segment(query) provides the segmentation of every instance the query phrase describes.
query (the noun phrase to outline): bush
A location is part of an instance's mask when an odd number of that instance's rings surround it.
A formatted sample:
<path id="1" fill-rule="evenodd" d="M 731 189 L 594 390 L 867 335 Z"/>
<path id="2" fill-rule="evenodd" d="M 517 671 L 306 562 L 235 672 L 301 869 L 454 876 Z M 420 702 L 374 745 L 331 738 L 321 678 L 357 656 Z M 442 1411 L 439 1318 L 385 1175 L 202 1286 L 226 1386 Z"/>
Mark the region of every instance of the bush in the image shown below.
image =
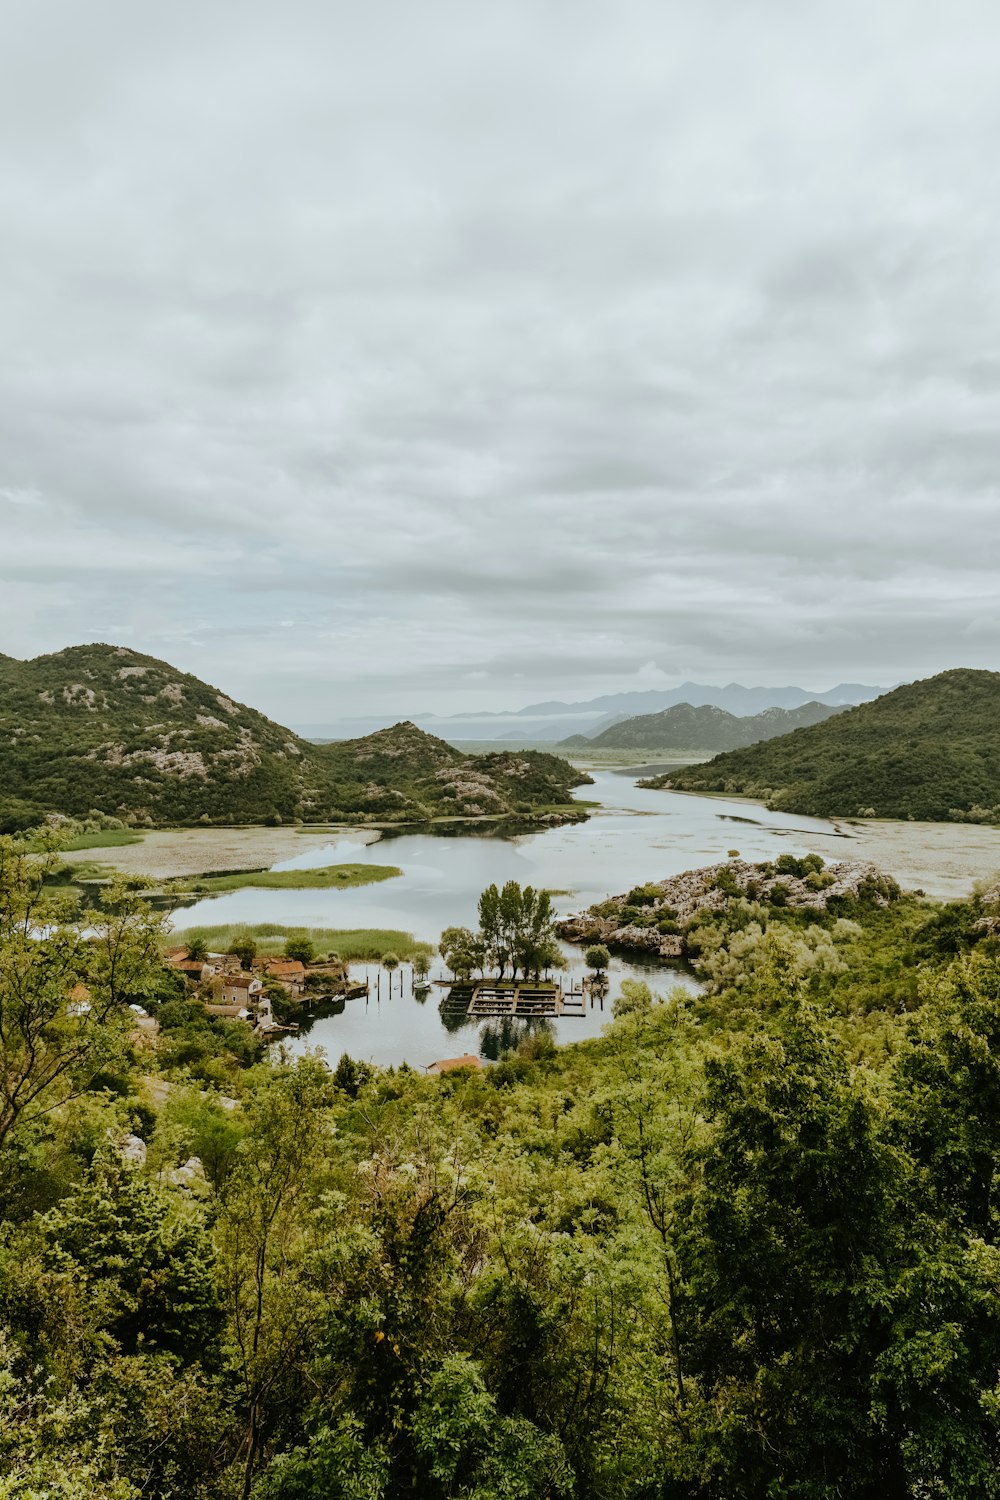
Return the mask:
<path id="1" fill-rule="evenodd" d="M 800 879 L 806 879 L 811 876 L 818 875 L 825 870 L 825 862 L 818 854 L 810 853 L 800 858 L 787 854 L 781 855 L 776 862 L 776 869 L 778 873 L 787 874 Z M 813 886 L 814 889 L 822 887 Z"/>
<path id="2" fill-rule="evenodd" d="M 636 907 L 647 907 L 653 905 L 660 899 L 661 893 L 655 885 L 647 884 L 642 886 L 637 886 L 632 889 L 626 898 L 626 905 Z"/>
<path id="3" fill-rule="evenodd" d="M 297 961 L 307 964 L 313 961 L 315 950 L 312 941 L 304 936 L 289 936 L 286 940 L 284 947 L 284 953 L 286 958 L 293 961 Z"/>
<path id="4" fill-rule="evenodd" d="M 333 1072 L 334 1085 L 351 1098 L 356 1098 L 364 1084 L 368 1082 L 373 1075 L 373 1069 L 369 1064 L 356 1061 L 345 1052 Z"/>
<path id="5" fill-rule="evenodd" d="M 613 1013 L 616 1019 L 627 1014 L 648 1012 L 654 1003 L 652 993 L 648 985 L 640 981 L 627 979 L 622 981 L 619 995 L 613 1003 Z"/>
<path id="6" fill-rule="evenodd" d="M 255 938 L 250 934 L 243 934 L 233 944 L 232 951 L 239 960 L 246 971 L 250 969 L 257 954 L 257 944 Z"/>
<path id="7" fill-rule="evenodd" d="M 168 1000 L 158 1009 L 157 1018 L 161 1029 L 165 1031 L 191 1028 L 200 1029 L 208 1029 L 208 1019 L 201 1003 L 195 1000 L 177 1000 Z"/>

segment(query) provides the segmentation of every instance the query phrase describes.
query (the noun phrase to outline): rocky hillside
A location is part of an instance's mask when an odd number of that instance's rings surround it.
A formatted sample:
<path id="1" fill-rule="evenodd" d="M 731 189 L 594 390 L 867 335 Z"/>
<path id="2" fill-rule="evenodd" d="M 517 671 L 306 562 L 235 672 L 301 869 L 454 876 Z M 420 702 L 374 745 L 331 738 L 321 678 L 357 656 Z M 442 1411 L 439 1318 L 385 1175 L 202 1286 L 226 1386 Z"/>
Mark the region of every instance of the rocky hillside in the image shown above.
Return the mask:
<path id="1" fill-rule="evenodd" d="M 751 716 L 740 717 L 714 705 L 693 706 L 685 703 L 651 714 L 630 717 L 616 723 L 590 738 L 578 735 L 561 742 L 560 748 L 569 749 L 589 748 L 719 752 L 749 745 L 785 734 L 797 728 L 821 722 L 840 712 L 843 708 L 813 701 L 795 708 L 771 707 Z"/>
<path id="2" fill-rule="evenodd" d="M 900 896 L 896 882 L 869 862 L 843 862 L 826 866 L 820 855 L 812 854 L 800 858 L 784 854 L 775 862 L 753 863 L 735 857 L 615 896 L 559 924 L 559 935 L 569 940 L 649 952 L 663 959 L 691 958 L 698 948 L 693 938 L 703 917 L 723 911 L 735 899 L 763 908 L 798 908 L 813 912 L 846 911 L 858 903 L 884 905 Z"/>
<path id="3" fill-rule="evenodd" d="M 738 793 L 764 800 L 771 807 L 819 816 L 870 816 L 939 821 L 1000 822 L 1000 673 L 958 668 L 905 686 L 826 721 L 768 742 L 721 755 L 706 764 L 669 773 L 645 784 L 686 790 Z"/>
<path id="4" fill-rule="evenodd" d="M 590 781 L 558 756 L 532 751 L 470 756 L 407 721 L 361 738 L 306 747 L 318 758 L 329 779 L 335 807 L 346 813 L 376 813 L 392 817 L 552 815 L 555 819 L 570 800 L 570 789 Z"/>
<path id="5" fill-rule="evenodd" d="M 551 815 L 568 804 L 570 788 L 586 779 L 558 757 L 531 753 L 473 758 L 406 723 L 357 740 L 316 746 L 195 677 L 124 647 L 90 644 L 24 662 L 0 656 L 0 829 L 27 826 L 52 811 L 79 817 L 93 811 L 141 824 L 337 820 L 411 820 L 443 815 Z"/>

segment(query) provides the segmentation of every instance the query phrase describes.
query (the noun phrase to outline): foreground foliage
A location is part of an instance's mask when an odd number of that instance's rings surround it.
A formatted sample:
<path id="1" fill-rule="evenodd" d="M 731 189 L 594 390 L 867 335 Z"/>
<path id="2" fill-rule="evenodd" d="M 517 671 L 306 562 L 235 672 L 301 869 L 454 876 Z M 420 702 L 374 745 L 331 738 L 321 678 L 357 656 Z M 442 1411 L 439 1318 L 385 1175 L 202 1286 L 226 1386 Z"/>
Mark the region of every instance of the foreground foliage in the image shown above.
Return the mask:
<path id="1" fill-rule="evenodd" d="M 703 996 L 625 984 L 603 1038 L 556 1051 L 543 1031 L 530 1032 L 489 1071 L 428 1077 L 343 1062 L 229 1060 L 217 1081 L 168 1048 L 155 1059 L 139 1051 L 125 1012 L 137 996 L 164 1021 L 188 1002 L 163 999 L 156 917 L 125 889 L 82 929 L 52 905 L 32 856 L 0 842 L 0 1038 L 7 1125 L 0 1140 L 0 1496 L 282 1500 L 536 1500 L 730 1500 L 737 1496 L 992 1496 L 1000 1492 L 1000 1224 L 995 1183 L 1000 1157 L 1000 963 L 995 902 L 983 896 L 939 910 L 912 900 L 856 907 L 837 937 L 838 964 L 808 962 L 807 919 L 785 907 L 756 913 L 748 926 L 719 914 L 703 927 L 716 978 Z M 81 983 L 92 997 L 89 1012 L 70 998 Z"/>

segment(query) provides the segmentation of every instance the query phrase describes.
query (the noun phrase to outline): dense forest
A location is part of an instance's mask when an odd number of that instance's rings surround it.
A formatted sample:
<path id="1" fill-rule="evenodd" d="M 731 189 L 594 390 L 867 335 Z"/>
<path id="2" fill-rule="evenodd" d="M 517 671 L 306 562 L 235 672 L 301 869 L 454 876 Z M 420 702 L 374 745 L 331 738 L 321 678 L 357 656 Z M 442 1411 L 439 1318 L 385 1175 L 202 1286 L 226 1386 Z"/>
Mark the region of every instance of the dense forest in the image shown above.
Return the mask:
<path id="1" fill-rule="evenodd" d="M 100 912 L 81 912 L 47 878 L 59 854 L 0 839 L 0 1198 L 0 1494 L 7 1500 L 252 1497 L 256 1500 L 513 1500 L 731 1500 L 738 1496 L 992 1496 L 1000 1492 L 1000 1230 L 995 1183 L 1000 1157 L 1000 899 L 994 890 L 942 908 L 887 885 L 810 908 L 739 892 L 696 919 L 702 993 L 625 982 L 603 1037 L 557 1050 L 543 1024 L 511 1035 L 495 1066 L 438 1077 L 267 1055 L 243 1023 L 208 1019 L 159 960 L 164 921 L 125 885 L 110 889 Z M 156 1043 L 135 1026 L 135 1005 L 160 1021 Z"/>
<path id="2" fill-rule="evenodd" d="M 585 816 L 570 800 L 570 789 L 589 780 L 558 757 L 533 751 L 471 756 L 405 722 L 360 739 L 322 744 L 309 742 L 191 675 L 124 647 L 90 644 L 26 662 L 0 656 L 0 830 L 17 831 L 53 812 L 78 818 L 94 812 L 132 824 L 183 823 L 248 823 L 339 820 L 414 821 L 447 816 Z"/>
<path id="3" fill-rule="evenodd" d="M 1000 674 L 981 670 L 957 669 L 907 685 L 818 724 L 764 743 L 718 756 L 706 764 L 673 771 L 643 784 L 684 790 L 738 793 L 761 799 L 771 807 L 818 816 L 913 818 L 918 820 L 1000 822 Z"/>

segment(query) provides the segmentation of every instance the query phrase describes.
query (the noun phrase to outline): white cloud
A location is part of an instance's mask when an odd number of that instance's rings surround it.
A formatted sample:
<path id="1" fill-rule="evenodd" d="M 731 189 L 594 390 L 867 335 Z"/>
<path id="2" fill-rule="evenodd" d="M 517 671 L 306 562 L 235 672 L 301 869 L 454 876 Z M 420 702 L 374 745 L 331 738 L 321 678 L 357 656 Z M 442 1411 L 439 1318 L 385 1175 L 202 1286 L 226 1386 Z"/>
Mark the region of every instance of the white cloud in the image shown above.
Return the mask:
<path id="1" fill-rule="evenodd" d="M 454 1 L 215 6 L 14 1 L 0 25 L 0 201 L 0 651 L 21 655 L 121 633 L 286 718 L 315 720 L 327 711 L 448 711 L 682 680 L 899 680 L 952 664 L 996 665 L 997 401 L 1000 377 L 1000 226 L 993 202 L 1000 22 L 987 0 L 794 7 L 721 0 L 685 10 L 655 4 L 469 7 Z"/>

